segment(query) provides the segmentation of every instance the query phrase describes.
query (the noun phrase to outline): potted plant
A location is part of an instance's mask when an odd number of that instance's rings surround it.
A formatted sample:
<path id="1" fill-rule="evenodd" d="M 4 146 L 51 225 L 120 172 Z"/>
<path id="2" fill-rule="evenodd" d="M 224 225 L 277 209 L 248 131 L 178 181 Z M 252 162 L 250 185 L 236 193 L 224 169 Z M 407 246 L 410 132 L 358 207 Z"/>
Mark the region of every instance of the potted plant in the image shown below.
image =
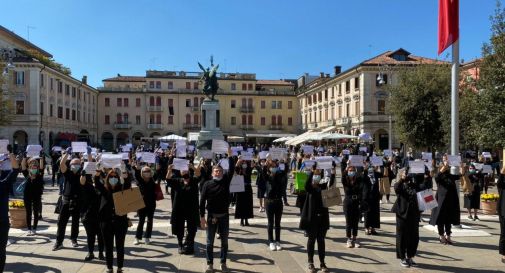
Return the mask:
<path id="1" fill-rule="evenodd" d="M 483 213 L 488 215 L 492 215 L 496 214 L 497 210 L 497 202 L 499 198 L 499 194 L 481 194 L 481 209 Z"/>
<path id="2" fill-rule="evenodd" d="M 27 227 L 26 216 L 26 212 L 24 202 L 23 200 L 13 200 L 9 201 L 9 207 L 10 221 L 11 227 L 16 228 L 25 228 Z"/>

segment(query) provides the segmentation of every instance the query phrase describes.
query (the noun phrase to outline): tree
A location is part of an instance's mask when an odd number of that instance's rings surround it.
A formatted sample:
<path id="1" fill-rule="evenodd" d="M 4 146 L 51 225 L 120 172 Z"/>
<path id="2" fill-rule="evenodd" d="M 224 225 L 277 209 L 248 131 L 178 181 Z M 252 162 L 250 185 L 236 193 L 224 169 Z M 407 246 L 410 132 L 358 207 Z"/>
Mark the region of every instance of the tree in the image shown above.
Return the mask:
<path id="1" fill-rule="evenodd" d="M 498 0 L 494 15 L 490 18 L 492 25 L 490 42 L 483 45 L 482 49 L 483 57 L 480 69 L 480 77 L 477 82 L 477 86 L 479 91 L 479 98 L 476 103 L 478 108 L 475 117 L 472 121 L 472 130 L 471 135 L 475 137 L 477 143 L 489 148 L 500 147 L 505 147 L 505 112 L 502 110 L 505 109 L 505 9 L 501 8 L 501 4 Z"/>
<path id="2" fill-rule="evenodd" d="M 12 118 L 12 110 L 13 106 L 12 101 L 10 94 L 10 92 L 6 87 L 4 91 L 4 83 L 6 83 L 10 74 L 5 74 L 7 75 L 0 74 L 0 126 L 4 126 L 10 124 L 10 122 Z M 4 73 L 3 72 L 5 68 L 5 63 L 0 62 L 0 72 Z"/>
<path id="3" fill-rule="evenodd" d="M 407 68 L 400 71 L 398 84 L 388 88 L 391 93 L 389 101 L 389 110 L 393 115 L 395 122 L 395 129 L 401 141 L 414 148 L 433 151 L 446 145 L 450 131 L 450 121 L 448 125 L 446 120 L 450 119 L 450 105 L 449 101 L 450 93 L 450 67 L 446 64 L 423 64 L 412 68 Z"/>

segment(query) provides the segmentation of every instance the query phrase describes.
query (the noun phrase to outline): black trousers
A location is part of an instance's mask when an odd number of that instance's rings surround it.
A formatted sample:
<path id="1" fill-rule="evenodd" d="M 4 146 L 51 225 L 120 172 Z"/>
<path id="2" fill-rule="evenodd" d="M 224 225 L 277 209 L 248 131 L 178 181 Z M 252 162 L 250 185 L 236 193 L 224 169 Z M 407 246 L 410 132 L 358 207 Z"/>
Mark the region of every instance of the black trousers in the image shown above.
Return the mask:
<path id="1" fill-rule="evenodd" d="M 450 236 L 452 232 L 451 233 L 451 228 L 452 228 L 451 224 L 446 223 L 444 224 L 438 224 L 437 226 L 439 235 L 442 236 L 445 234 L 448 236 Z"/>
<path id="2" fill-rule="evenodd" d="M 0 221 L 0 272 L 3 272 L 5 267 L 6 257 L 6 250 L 8 239 L 8 235 L 10 227 L 10 225 L 8 221 L 4 222 Z"/>
<path id="3" fill-rule="evenodd" d="M 34 198 L 26 197 L 24 199 L 26 213 L 26 217 L 27 225 L 28 230 L 36 230 L 38 225 L 39 216 L 41 212 L 42 202 L 41 203 L 41 198 L 42 197 L 38 196 Z M 32 213 L 33 215 L 33 227 L 32 224 Z"/>
<path id="4" fill-rule="evenodd" d="M 500 221 L 500 230 L 499 247 L 499 254 L 504 255 L 505 255 L 505 219 L 504 215 L 499 217 Z"/>
<path id="5" fill-rule="evenodd" d="M 396 217 L 396 248 L 397 258 L 401 259 L 410 258 L 414 257 L 416 255 L 419 242 L 419 217 L 414 217 L 406 219 Z"/>
<path id="6" fill-rule="evenodd" d="M 71 240 L 77 240 L 78 235 L 79 231 L 79 221 L 80 216 L 79 209 L 76 207 L 70 210 L 70 204 L 64 202 L 62 206 L 60 214 L 58 220 L 57 239 L 56 243 L 60 244 L 63 242 L 65 235 L 66 227 L 70 216 L 72 217 L 71 236 Z"/>
<path id="7" fill-rule="evenodd" d="M 359 208 L 359 203 L 355 201 L 353 201 L 353 202 L 347 205 L 346 208 L 345 214 L 346 224 L 346 237 L 348 238 L 355 237 L 357 237 L 359 220 L 361 215 Z"/>
<path id="8" fill-rule="evenodd" d="M 315 243 L 317 239 L 318 249 L 318 253 L 319 259 L 321 264 L 325 263 L 325 239 L 327 231 L 328 230 L 321 230 L 321 229 L 316 232 L 312 232 L 308 233 L 307 250 L 308 257 L 308 261 L 309 265 L 314 263 L 313 259 L 315 251 Z"/>
<path id="9" fill-rule="evenodd" d="M 136 238 L 140 240 L 142 237 L 144 229 L 144 224 L 147 216 L 147 223 L 145 235 L 144 237 L 147 238 L 151 238 L 153 223 L 154 212 L 156 207 L 146 207 L 144 208 L 139 210 L 138 212 L 139 220 L 136 233 Z"/>
<path id="10" fill-rule="evenodd" d="M 267 218 L 268 220 L 268 238 L 269 242 L 274 242 L 273 232 L 275 224 L 275 242 L 280 242 L 280 238 L 281 224 L 280 226 L 283 210 L 283 204 L 281 199 L 266 199 L 265 201 Z"/>
<path id="11" fill-rule="evenodd" d="M 114 239 L 115 241 L 116 252 L 117 262 L 117 267 L 122 269 L 124 262 L 124 244 L 128 226 L 128 222 L 126 217 L 115 217 L 114 219 L 106 222 L 100 222 L 100 227 L 104 241 L 105 247 L 106 264 L 108 269 L 113 269 L 113 261 Z"/>
<path id="12" fill-rule="evenodd" d="M 104 247 L 104 243 L 102 234 L 100 231 L 98 220 L 94 220 L 88 221 L 90 220 L 86 221 L 83 221 L 83 225 L 84 225 L 87 237 L 87 239 L 88 253 L 92 253 L 94 252 L 96 239 L 98 240 L 98 245 L 99 253 L 103 253 Z"/>

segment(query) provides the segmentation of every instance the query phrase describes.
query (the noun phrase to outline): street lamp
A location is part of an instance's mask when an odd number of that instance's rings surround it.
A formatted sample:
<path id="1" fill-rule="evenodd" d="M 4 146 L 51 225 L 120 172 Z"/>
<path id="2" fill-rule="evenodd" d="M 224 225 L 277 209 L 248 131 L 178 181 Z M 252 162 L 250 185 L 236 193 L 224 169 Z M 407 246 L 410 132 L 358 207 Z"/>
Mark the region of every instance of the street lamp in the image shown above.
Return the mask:
<path id="1" fill-rule="evenodd" d="M 12 62 L 12 58 L 13 59 L 15 55 L 15 51 L 11 49 L 3 48 L 4 49 L 0 49 L 0 61 L 6 61 L 7 63 L 7 64 L 2 73 L 2 76 L 6 76 L 8 74 L 9 70 L 15 68 L 15 66 Z"/>
<path id="2" fill-rule="evenodd" d="M 383 85 L 387 84 L 387 74 L 384 73 L 387 71 L 391 71 L 390 66 L 386 64 L 384 65 L 379 65 L 379 73 L 376 79 L 379 86 L 383 86 Z M 389 127 L 388 148 L 391 153 L 392 151 L 392 138 L 393 134 L 392 131 L 392 116 L 390 111 L 388 110 L 389 113 L 388 118 Z M 390 99 L 391 97 L 391 93 L 389 90 L 388 93 L 387 98 Z"/>

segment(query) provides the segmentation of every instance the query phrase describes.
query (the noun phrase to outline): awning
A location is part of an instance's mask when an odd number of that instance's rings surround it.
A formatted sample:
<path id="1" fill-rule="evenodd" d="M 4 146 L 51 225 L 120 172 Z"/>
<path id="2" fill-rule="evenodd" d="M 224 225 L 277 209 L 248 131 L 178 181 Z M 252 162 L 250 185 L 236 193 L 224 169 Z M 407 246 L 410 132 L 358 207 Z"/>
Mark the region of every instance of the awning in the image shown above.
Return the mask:
<path id="1" fill-rule="evenodd" d="M 285 142 L 293 138 L 294 137 L 283 137 L 273 140 L 274 143 L 281 142 Z"/>
<path id="2" fill-rule="evenodd" d="M 314 131 L 310 130 L 300 135 L 296 136 L 289 140 L 284 143 L 287 145 L 297 145 L 292 143 L 299 141 L 298 140 L 302 139 L 306 136 L 312 133 Z"/>
<path id="3" fill-rule="evenodd" d="M 228 136 L 227 138 L 228 142 L 244 142 L 244 137 L 238 136 Z"/>
<path id="4" fill-rule="evenodd" d="M 336 129 L 336 126 L 332 126 L 328 127 L 322 130 L 321 132 L 324 133 L 329 132 Z"/>
<path id="5" fill-rule="evenodd" d="M 283 134 L 267 133 L 263 134 L 259 133 L 249 133 L 251 134 L 246 134 L 246 137 L 255 137 L 272 138 L 276 138 L 287 137 L 291 136 L 292 137 L 297 136 L 294 134 Z"/>
<path id="6" fill-rule="evenodd" d="M 329 133 L 324 136 L 323 135 L 323 139 L 331 139 L 335 140 L 340 139 L 354 139 L 358 138 L 357 136 L 347 135 L 348 134 L 333 133 Z"/>

